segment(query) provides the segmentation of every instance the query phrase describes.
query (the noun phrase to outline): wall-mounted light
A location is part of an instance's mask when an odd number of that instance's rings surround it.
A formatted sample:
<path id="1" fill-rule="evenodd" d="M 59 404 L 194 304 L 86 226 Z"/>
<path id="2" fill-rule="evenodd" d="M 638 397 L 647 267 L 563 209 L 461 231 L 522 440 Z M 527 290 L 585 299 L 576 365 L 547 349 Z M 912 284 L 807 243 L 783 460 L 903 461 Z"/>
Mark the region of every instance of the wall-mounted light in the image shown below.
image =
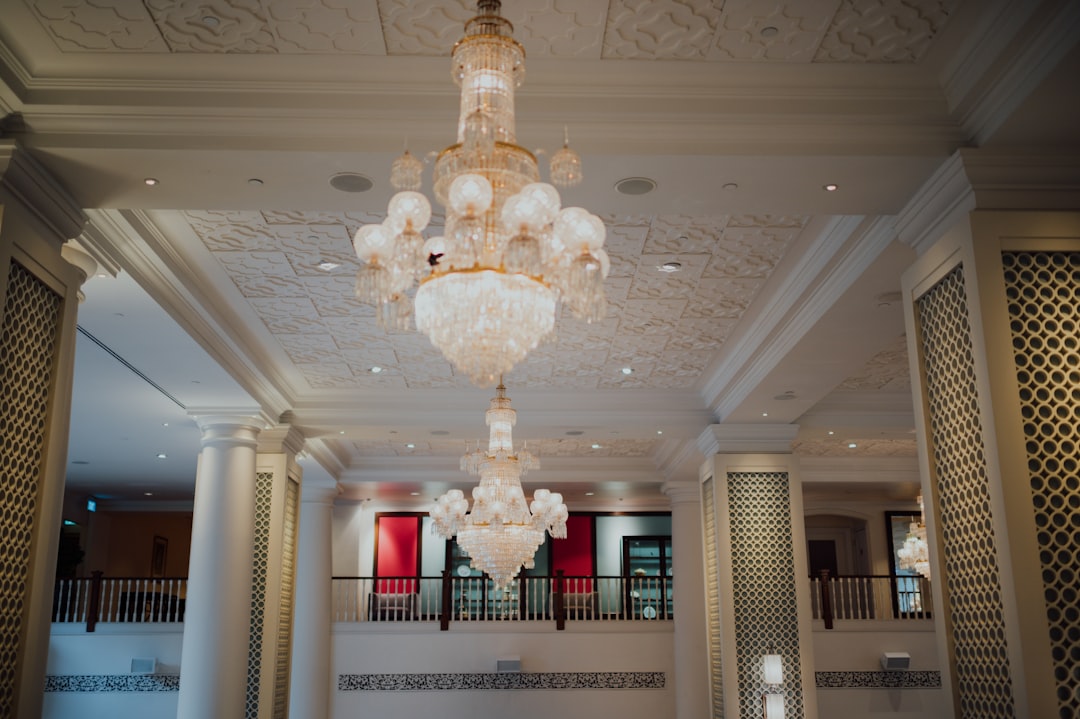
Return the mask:
<path id="1" fill-rule="evenodd" d="M 783 668 L 782 657 L 770 647 L 769 653 L 763 656 L 763 681 L 769 687 L 777 687 L 783 683 Z M 762 695 L 764 719 L 784 719 L 785 715 L 784 696 L 782 692 L 775 693 L 767 692 Z"/>

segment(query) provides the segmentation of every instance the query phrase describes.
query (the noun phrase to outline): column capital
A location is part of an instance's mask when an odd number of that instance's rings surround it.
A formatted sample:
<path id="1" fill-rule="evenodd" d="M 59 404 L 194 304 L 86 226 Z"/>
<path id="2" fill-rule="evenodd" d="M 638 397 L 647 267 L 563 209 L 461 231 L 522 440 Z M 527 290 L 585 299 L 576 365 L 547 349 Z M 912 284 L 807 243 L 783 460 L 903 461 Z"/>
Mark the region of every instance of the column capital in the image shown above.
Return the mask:
<path id="1" fill-rule="evenodd" d="M 257 452 L 262 453 L 282 453 L 296 455 L 303 451 L 306 439 L 301 431 L 296 426 L 285 424 L 279 424 L 262 430 L 259 434 Z"/>
<path id="2" fill-rule="evenodd" d="M 77 269 L 81 278 L 80 285 L 85 283 L 87 279 L 93 275 L 97 271 L 98 265 L 95 259 L 78 245 L 72 242 L 67 242 L 61 248 L 61 257 L 67 262 Z M 79 303 L 85 301 L 85 296 L 81 289 L 78 292 Z"/>
<path id="3" fill-rule="evenodd" d="M 698 438 L 698 446 L 701 452 L 708 457 L 717 454 L 763 453 L 790 454 L 792 450 L 792 443 L 797 435 L 799 428 L 796 424 L 714 424 L 706 428 Z"/>
<path id="4" fill-rule="evenodd" d="M 667 482 L 662 485 L 661 490 L 664 494 L 668 496 L 672 505 L 681 504 L 700 504 L 701 498 L 701 487 L 699 482 L 695 481 L 684 481 L 682 482 Z"/>
<path id="5" fill-rule="evenodd" d="M 189 415 L 193 417 L 202 434 L 202 447 L 216 445 L 244 445 L 256 449 L 259 433 L 269 424 L 263 413 L 241 410 L 220 410 L 189 410 Z"/>

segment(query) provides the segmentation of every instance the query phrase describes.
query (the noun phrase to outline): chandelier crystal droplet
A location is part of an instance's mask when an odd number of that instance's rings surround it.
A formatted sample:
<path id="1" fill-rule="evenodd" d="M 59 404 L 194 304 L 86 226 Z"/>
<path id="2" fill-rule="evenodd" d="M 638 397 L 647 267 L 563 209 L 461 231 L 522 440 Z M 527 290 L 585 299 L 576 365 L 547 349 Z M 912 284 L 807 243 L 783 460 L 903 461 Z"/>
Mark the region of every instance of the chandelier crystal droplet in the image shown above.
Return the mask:
<path id="1" fill-rule="evenodd" d="M 461 470 L 480 476 L 480 484 L 472 490 L 472 512 L 462 490 L 451 490 L 440 497 L 430 510 L 433 531 L 449 540 L 456 536 L 459 545 L 470 558 L 472 567 L 489 575 L 498 590 L 508 586 L 523 567 L 532 569 L 535 554 L 548 532 L 554 538 L 565 538 L 568 511 L 561 494 L 544 489 L 537 489 L 531 504 L 526 502 L 520 479 L 531 469 L 539 469 L 539 461 L 524 448 L 515 454 L 513 446 L 512 428 L 516 421 L 516 411 L 512 409 L 504 386 L 500 383 L 486 413 L 486 422 L 489 428 L 489 442 L 487 452 L 479 448 L 464 455 L 461 460 Z"/>
<path id="2" fill-rule="evenodd" d="M 603 285 L 611 263 L 603 247 L 606 231 L 602 220 L 581 208 L 563 208 L 557 186 L 565 188 L 582 182 L 581 162 L 566 136 L 563 147 L 551 156 L 549 184 L 541 182 L 536 156 L 516 143 L 513 93 L 525 78 L 524 48 L 512 38 L 513 26 L 499 15 L 500 1 L 479 0 L 476 16 L 465 24 L 465 34 L 452 51 L 452 75 L 461 90 L 457 142 L 439 153 L 434 169 L 434 196 L 447 209 L 442 236 L 421 237 L 431 217 L 430 203 L 420 190 L 423 163 L 407 151 L 394 163 L 390 182 L 397 190 L 382 224 L 361 227 L 354 236 L 354 249 L 364 265 L 357 274 L 355 292 L 357 299 L 375 305 L 381 328 L 406 329 L 414 308 L 416 328 L 425 333 L 453 366 L 479 386 L 489 386 L 523 359 L 553 331 L 559 306 L 564 304 L 575 318 L 592 323 L 604 319 L 607 305 Z"/>

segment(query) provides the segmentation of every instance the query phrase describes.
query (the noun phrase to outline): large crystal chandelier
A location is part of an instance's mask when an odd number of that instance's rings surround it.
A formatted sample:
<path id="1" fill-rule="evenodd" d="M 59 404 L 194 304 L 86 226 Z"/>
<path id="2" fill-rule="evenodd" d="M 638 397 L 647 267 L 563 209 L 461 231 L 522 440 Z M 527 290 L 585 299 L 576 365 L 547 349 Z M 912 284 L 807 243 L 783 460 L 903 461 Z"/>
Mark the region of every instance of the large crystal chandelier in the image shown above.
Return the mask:
<path id="1" fill-rule="evenodd" d="M 926 527 L 923 519 L 924 513 L 923 498 L 921 494 L 917 499 L 920 507 L 920 519 L 910 523 L 909 530 L 904 543 L 897 551 L 898 561 L 898 566 L 902 569 L 914 571 L 929 580 L 931 576 Z"/>
<path id="2" fill-rule="evenodd" d="M 550 158 L 550 184 L 541 183 L 536 156 L 515 142 L 514 89 L 524 81 L 524 48 L 512 38 L 513 26 L 499 15 L 499 0 L 478 0 L 476 16 L 465 24 L 465 34 L 452 51 L 452 74 L 461 89 L 457 142 L 439 153 L 434 169 L 434 196 L 446 209 L 444 234 L 426 239 L 421 235 L 431 218 L 431 205 L 420 191 L 423 163 L 407 151 L 392 165 L 391 184 L 399 191 L 390 201 L 385 222 L 361 227 L 354 237 L 355 252 L 365 263 L 357 274 L 356 297 L 376 306 L 381 327 L 406 330 L 414 307 L 416 324 L 455 367 L 480 386 L 490 386 L 552 332 L 560 302 L 587 323 L 601 320 L 607 308 L 602 284 L 610 263 L 602 247 L 606 235 L 602 220 L 579 207 L 562 208 L 557 188 L 573 186 L 582 180 L 580 157 L 566 144 Z M 415 301 L 409 297 L 416 282 Z"/>
<path id="3" fill-rule="evenodd" d="M 463 492 L 454 489 L 439 497 L 430 511 L 435 532 L 448 539 L 457 536 L 458 543 L 471 560 L 471 566 L 490 575 L 497 589 L 508 586 L 522 568 L 532 568 L 535 553 L 544 540 L 546 531 L 554 538 L 565 538 L 568 512 L 560 494 L 544 489 L 536 490 L 531 505 L 526 502 L 520 479 L 529 469 L 539 469 L 539 461 L 524 448 L 515 454 L 513 447 L 512 428 L 516 420 L 516 411 L 512 409 L 504 386 L 500 383 L 486 413 L 486 422 L 490 429 L 488 448 L 466 453 L 461 460 L 461 470 L 480 476 L 480 484 L 472 490 L 473 504 L 471 514 Z"/>

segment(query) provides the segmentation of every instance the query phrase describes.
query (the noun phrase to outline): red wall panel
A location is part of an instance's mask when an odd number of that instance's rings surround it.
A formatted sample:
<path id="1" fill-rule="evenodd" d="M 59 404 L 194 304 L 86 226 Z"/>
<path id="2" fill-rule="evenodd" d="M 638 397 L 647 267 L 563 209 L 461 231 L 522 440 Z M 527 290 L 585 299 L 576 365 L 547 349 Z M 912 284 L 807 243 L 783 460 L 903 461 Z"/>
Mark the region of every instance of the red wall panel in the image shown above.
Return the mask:
<path id="1" fill-rule="evenodd" d="M 420 522 L 416 516 L 379 516 L 377 520 L 377 531 L 375 577 L 416 577 L 419 573 Z M 379 580 L 378 585 L 378 592 L 415 592 L 415 582 L 406 582 L 387 580 Z"/>

